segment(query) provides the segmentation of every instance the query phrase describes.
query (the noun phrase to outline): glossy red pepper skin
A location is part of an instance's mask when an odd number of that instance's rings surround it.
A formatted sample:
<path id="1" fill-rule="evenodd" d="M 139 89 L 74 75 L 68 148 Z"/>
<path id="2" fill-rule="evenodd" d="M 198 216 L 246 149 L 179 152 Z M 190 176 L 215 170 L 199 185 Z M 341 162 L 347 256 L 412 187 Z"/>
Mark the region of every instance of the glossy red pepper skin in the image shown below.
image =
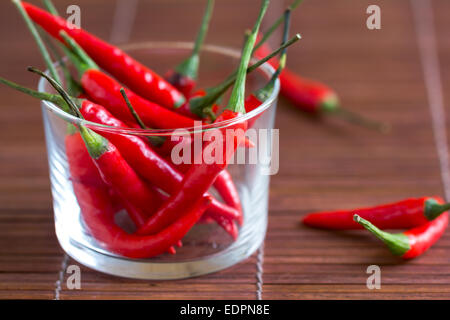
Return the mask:
<path id="1" fill-rule="evenodd" d="M 281 94 L 291 101 L 296 107 L 304 111 L 314 113 L 320 113 L 326 110 L 333 110 L 337 105 L 337 95 L 334 90 L 322 83 L 301 77 L 286 68 L 284 68 L 279 77 L 281 87 L 280 88 Z M 255 57 L 262 58 L 271 52 L 270 47 L 265 43 L 254 52 Z M 267 62 L 274 68 L 278 68 L 279 63 L 276 58 L 273 58 Z"/>
<path id="2" fill-rule="evenodd" d="M 127 123 L 134 123 L 135 119 L 129 110 L 119 90 L 124 86 L 100 70 L 91 69 L 84 72 L 81 78 L 81 85 L 88 96 L 95 102 L 108 108 L 110 112 L 123 121 Z M 124 89 L 132 105 L 142 120 L 148 127 L 166 129 L 185 128 L 194 126 L 194 120 L 165 108 L 155 103 L 149 101 L 136 94 L 130 90 Z"/>
<path id="3" fill-rule="evenodd" d="M 244 136 L 234 136 L 232 143 L 227 143 L 226 134 L 226 129 L 235 130 L 241 129 L 244 133 L 247 128 L 247 123 L 243 121 L 232 125 L 227 128 L 217 129 L 221 131 L 223 137 L 222 151 L 223 149 L 223 156 L 222 160 L 212 164 L 198 163 L 194 162 L 186 173 L 183 179 L 183 187 L 178 189 L 178 191 L 171 196 L 153 216 L 148 219 L 144 226 L 136 231 L 140 234 L 151 234 L 170 224 L 174 220 L 178 218 L 180 212 L 183 212 L 183 208 L 195 201 L 211 187 L 219 173 L 226 168 L 228 162 L 233 155 L 240 143 L 243 143 Z M 215 120 L 218 122 L 235 119 L 241 114 L 230 110 L 226 110 Z M 203 150 L 210 144 L 206 143 L 203 147 Z"/>
<path id="4" fill-rule="evenodd" d="M 100 67 L 107 71 L 133 91 L 145 98 L 167 108 L 171 108 L 178 107 L 186 101 L 183 95 L 164 79 L 153 71 L 135 60 L 118 48 L 96 37 L 82 29 L 74 26 L 68 23 L 64 19 L 52 15 L 43 10 L 28 3 L 22 2 L 23 6 L 32 20 L 57 39 L 64 42 L 58 33 L 62 30 L 66 31 L 87 53 Z"/>
<path id="5" fill-rule="evenodd" d="M 131 218 L 139 229 L 144 224 L 147 218 L 151 216 L 161 204 L 158 198 L 155 194 L 153 190 L 149 188 L 145 182 L 139 177 L 133 169 L 126 161 L 114 145 L 109 143 L 105 152 L 97 158 L 92 158 L 106 184 L 112 188 L 117 192 L 124 203 Z"/>
<path id="6" fill-rule="evenodd" d="M 122 135 L 105 131 L 97 132 L 112 142 L 118 149 L 123 151 L 122 154 L 125 159 L 131 166 L 138 173 L 153 184 L 169 194 L 175 193 L 181 185 L 183 179 L 183 175 L 161 157 L 143 140 L 139 137 L 131 135 Z M 86 120 L 109 126 L 120 127 L 127 126 L 123 122 L 116 118 L 107 110 L 100 105 L 84 100 L 81 105 L 80 111 Z M 211 204 L 206 213 L 208 215 L 216 218 L 220 216 L 231 217 L 235 217 L 239 215 L 234 209 L 222 204 L 213 197 Z"/>
<path id="7" fill-rule="evenodd" d="M 433 220 L 428 222 L 423 225 L 404 232 L 402 233 L 409 238 L 410 249 L 405 253 L 402 256 L 403 259 L 411 259 L 419 256 L 429 249 L 442 235 L 445 231 L 448 225 L 448 213 L 444 211 L 440 216 Z"/>
<path id="8" fill-rule="evenodd" d="M 114 217 L 114 210 L 111 204 L 107 191 L 104 187 L 96 187 L 83 184 L 76 182 L 74 185 L 74 190 L 80 205 L 83 218 L 91 235 L 103 246 L 111 252 L 132 258 L 148 258 L 156 256 L 170 250 L 171 246 L 178 243 L 184 236 L 195 224 L 199 220 L 205 209 L 209 204 L 209 197 L 203 197 L 187 211 L 185 215 L 157 234 L 148 236 L 140 236 L 133 234 L 128 234 L 115 224 Z"/>
<path id="9" fill-rule="evenodd" d="M 263 102 L 264 101 L 260 101 L 253 93 L 246 98 L 245 103 L 246 112 L 248 113 L 254 110 L 260 106 Z M 249 128 L 253 127 L 253 126 L 255 122 L 263 113 L 261 113 L 248 120 L 248 126 Z"/>
<path id="10" fill-rule="evenodd" d="M 243 215 L 242 206 L 238 192 L 232 178 L 230 174 L 227 170 L 222 170 L 216 178 L 213 185 L 226 204 L 236 209 L 239 214 L 238 221 L 239 225 L 243 225 Z"/>
<path id="11" fill-rule="evenodd" d="M 380 229 L 395 229 L 412 228 L 424 225 L 429 222 L 424 214 L 425 202 L 430 199 L 434 199 L 440 203 L 444 203 L 441 197 L 422 197 L 420 198 L 412 198 L 393 203 L 372 207 L 364 208 L 360 208 L 352 210 L 346 210 L 323 212 L 311 213 L 305 216 L 302 221 L 306 225 L 318 228 L 342 230 L 359 229 L 364 228 L 352 219 L 355 213 L 372 223 Z"/>
<path id="12" fill-rule="evenodd" d="M 91 208 L 86 208 L 86 203 L 91 203 L 90 207 L 95 208 L 98 204 L 100 208 L 105 208 L 103 213 L 114 219 L 114 214 L 120 210 L 116 195 L 111 193 L 111 190 L 103 181 L 98 170 L 88 152 L 80 134 L 77 132 L 72 134 L 68 134 L 65 139 L 66 154 L 71 175 L 71 179 L 78 202 L 85 210 L 91 210 Z M 115 224 L 111 224 L 112 230 L 103 230 L 108 227 L 102 223 L 100 219 L 90 219 L 89 211 L 85 214 L 81 213 L 87 220 L 88 227 L 94 234 L 94 238 L 101 242 L 104 247 L 120 254 L 111 241 L 110 236 L 105 237 L 100 234 L 113 234 L 115 230 L 122 233 Z M 131 252 L 135 244 L 130 243 L 130 247 L 125 249 Z M 170 253 L 174 252 L 174 248 L 170 247 L 166 250 Z M 93 192 L 87 198 L 85 194 Z"/>
<path id="13" fill-rule="evenodd" d="M 169 70 L 165 75 L 164 78 L 171 84 L 179 91 L 188 99 L 190 98 L 194 89 L 196 85 L 196 81 L 190 77 L 184 76 L 173 70 Z"/>
<path id="14" fill-rule="evenodd" d="M 65 146 L 67 159 L 71 173 L 73 172 L 77 174 L 71 174 L 70 179 L 71 181 L 93 186 L 103 186 L 104 184 L 99 172 L 88 152 L 80 133 L 75 132 L 65 136 Z M 124 208 L 124 206 L 116 192 L 112 188 L 108 188 L 108 192 L 110 196 L 113 206 L 116 212 Z"/>

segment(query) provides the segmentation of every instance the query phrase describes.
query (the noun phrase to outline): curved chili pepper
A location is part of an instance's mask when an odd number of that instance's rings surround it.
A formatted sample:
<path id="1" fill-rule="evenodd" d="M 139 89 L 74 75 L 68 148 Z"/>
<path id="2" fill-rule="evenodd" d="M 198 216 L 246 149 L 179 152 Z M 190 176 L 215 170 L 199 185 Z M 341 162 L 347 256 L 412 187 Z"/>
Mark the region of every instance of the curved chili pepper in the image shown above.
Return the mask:
<path id="1" fill-rule="evenodd" d="M 385 232 L 381 230 L 368 221 L 355 214 L 353 219 L 372 233 L 379 239 L 385 243 L 389 249 L 394 255 L 399 256 L 404 259 L 411 259 L 419 256 L 429 249 L 443 234 L 448 225 L 448 213 L 445 212 L 432 221 L 425 224 L 401 233 L 396 233 L 396 234 Z"/>
<path id="2" fill-rule="evenodd" d="M 211 187 L 219 173 L 225 169 L 229 161 L 237 148 L 243 139 L 243 135 L 233 135 L 233 141 L 227 144 L 227 139 L 222 139 L 222 159 L 211 164 L 201 163 L 194 162 L 185 175 L 183 181 L 183 188 L 181 188 L 168 199 L 162 206 L 137 232 L 141 234 L 154 233 L 169 224 L 178 217 L 180 209 L 195 201 Z M 216 122 L 235 119 L 245 112 L 244 99 L 245 101 L 245 82 L 247 69 L 251 56 L 251 52 L 254 45 L 261 21 L 268 7 L 269 0 L 264 0 L 261 7 L 256 23 L 246 41 L 242 53 L 239 68 L 237 73 L 236 82 L 231 94 L 228 106 L 216 120 Z M 226 137 L 225 131 L 228 129 L 239 130 L 243 132 L 247 129 L 247 121 L 240 121 L 227 128 L 215 129 L 219 130 L 223 137 Z M 198 157 L 202 157 L 203 151 L 210 143 L 206 143 Z"/>
<path id="3" fill-rule="evenodd" d="M 201 26 L 196 39 L 191 55 L 177 66 L 174 70 L 170 70 L 165 74 L 165 79 L 181 92 L 183 93 L 185 97 L 189 97 L 196 84 L 198 75 L 199 61 L 199 53 L 208 29 L 209 22 L 211 17 L 214 5 L 214 0 L 208 0 L 207 6 L 202 21 Z"/>
<path id="4" fill-rule="evenodd" d="M 100 66 L 136 93 L 145 98 L 167 108 L 175 108 L 182 105 L 185 101 L 184 96 L 170 84 L 153 71 L 135 60 L 118 48 L 105 42 L 82 29 L 72 25 L 62 18 L 54 16 L 41 9 L 23 1 L 22 5 L 32 19 L 55 38 L 61 41 L 60 31 L 63 30 L 69 34 Z"/>
<path id="5" fill-rule="evenodd" d="M 363 229 L 360 225 L 353 220 L 354 213 L 358 213 L 361 217 L 370 221 L 378 227 L 382 229 L 397 229 L 418 227 L 432 220 L 445 211 L 450 209 L 450 204 L 443 204 L 443 200 L 439 197 L 431 197 L 411 198 L 393 203 L 372 207 L 326 212 L 311 213 L 305 216 L 302 221 L 306 225 L 319 228 L 343 230 L 352 229 Z"/>

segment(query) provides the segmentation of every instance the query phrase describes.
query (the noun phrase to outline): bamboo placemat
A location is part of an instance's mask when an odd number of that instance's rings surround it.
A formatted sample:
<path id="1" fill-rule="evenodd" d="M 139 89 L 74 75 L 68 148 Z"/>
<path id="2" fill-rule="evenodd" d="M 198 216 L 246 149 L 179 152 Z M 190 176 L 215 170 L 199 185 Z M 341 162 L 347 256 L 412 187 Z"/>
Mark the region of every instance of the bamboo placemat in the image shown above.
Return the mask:
<path id="1" fill-rule="evenodd" d="M 346 124 L 330 117 L 321 121 L 304 115 L 280 98 L 276 126 L 280 131 L 280 172 L 272 178 L 270 201 L 270 222 L 264 252 L 260 251 L 244 262 L 224 271 L 201 277 L 178 281 L 139 281 L 108 276 L 82 267 L 82 290 L 67 290 L 64 267 L 75 262 L 65 257 L 57 242 L 54 232 L 50 191 L 42 125 L 37 101 L 0 86 L 0 298 L 89 299 L 302 299 L 373 299 L 450 298 L 450 235 L 449 231 L 424 257 L 406 263 L 392 257 L 380 243 L 364 232 L 327 232 L 305 228 L 298 223 L 302 215 L 310 211 L 371 205 L 413 196 L 445 194 L 442 179 L 445 170 L 445 154 L 436 151 L 443 146 L 442 118 L 439 114 L 441 96 L 437 88 L 442 80 L 444 104 L 450 102 L 450 31 L 447 14 L 450 4 L 447 0 L 352 1 L 307 0 L 293 15 L 292 30 L 303 34 L 302 43 L 289 51 L 288 66 L 306 76 L 320 79 L 337 90 L 345 107 L 392 123 L 393 129 L 390 135 L 382 135 Z M 203 2 L 193 0 L 181 2 L 157 0 L 136 2 L 136 17 L 115 16 L 113 2 L 105 0 L 80 0 L 83 26 L 104 38 L 123 39 L 129 35 L 112 35 L 112 22 L 132 24 L 130 41 L 157 40 L 189 40 L 193 38 Z M 0 75 L 30 86 L 36 86 L 36 79 L 24 70 L 29 65 L 44 67 L 32 40 L 12 5 L 6 0 L 0 3 L 1 38 L 2 42 Z M 256 14 L 259 1 L 218 0 L 209 42 L 239 47 L 243 31 Z M 380 5 L 382 15 L 382 30 L 369 31 L 366 27 L 366 8 L 371 4 Z M 381 290 L 367 290 L 367 266 L 380 265 L 382 274 Z M 277 13 L 271 13 L 272 19 L 283 9 L 282 1 L 272 1 Z M 63 8 L 74 1 L 56 1 L 58 7 Z M 426 14 L 429 2 L 433 7 L 434 18 Z M 432 37 L 436 37 L 437 45 L 433 47 Z M 440 61 L 436 66 L 435 53 Z"/>

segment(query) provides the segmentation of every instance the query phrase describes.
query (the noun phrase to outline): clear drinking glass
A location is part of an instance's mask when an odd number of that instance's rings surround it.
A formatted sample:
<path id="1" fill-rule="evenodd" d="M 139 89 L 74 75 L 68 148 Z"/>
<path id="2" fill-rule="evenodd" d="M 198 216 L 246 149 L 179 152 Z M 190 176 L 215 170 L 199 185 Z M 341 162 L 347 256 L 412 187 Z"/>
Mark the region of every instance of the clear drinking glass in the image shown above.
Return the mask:
<path id="1" fill-rule="evenodd" d="M 98 132 L 107 131 L 119 134 L 130 134 L 142 137 L 149 136 L 168 137 L 173 130 L 122 129 L 104 126 L 76 118 L 62 111 L 56 106 L 47 102 L 42 102 L 42 108 L 47 146 L 53 201 L 56 234 L 60 244 L 67 254 L 80 263 L 98 271 L 119 276 L 144 279 L 176 279 L 197 276 L 220 270 L 235 264 L 250 256 L 261 244 L 265 236 L 268 217 L 268 197 L 270 177 L 262 163 L 247 161 L 243 164 L 229 164 L 228 169 L 236 186 L 243 206 L 244 222 L 235 241 L 221 228 L 215 223 L 197 223 L 182 240 L 183 244 L 174 255 L 166 253 L 156 257 L 145 259 L 132 259 L 115 254 L 106 250 L 91 236 L 84 223 L 71 181 L 65 149 L 65 140 L 68 124 L 82 123 Z M 157 72 L 163 74 L 188 55 L 192 47 L 192 43 L 167 43 L 159 42 L 130 44 L 124 47 L 125 51 Z M 238 65 L 240 54 L 238 50 L 209 45 L 206 45 L 202 52 L 201 68 L 199 76 L 199 89 L 218 84 L 230 74 Z M 272 95 L 261 106 L 243 116 L 250 122 L 254 122 L 252 126 L 256 130 L 273 128 L 279 84 L 277 81 Z M 252 92 L 261 87 L 267 82 L 274 70 L 266 64 L 248 76 L 246 92 Z M 270 157 L 272 150 L 271 139 L 255 143 L 258 148 L 264 148 Z M 116 214 L 116 220 L 126 228 L 126 211 L 122 210 Z M 39 91 L 54 92 L 42 78 L 39 85 Z M 234 123 L 217 124 L 214 128 L 224 128 Z M 244 153 L 247 160 L 252 149 L 245 149 Z M 209 192 L 220 199 L 213 187 Z M 224 97 L 223 104 L 227 101 L 228 97 Z M 191 134 L 194 128 L 187 129 Z"/>

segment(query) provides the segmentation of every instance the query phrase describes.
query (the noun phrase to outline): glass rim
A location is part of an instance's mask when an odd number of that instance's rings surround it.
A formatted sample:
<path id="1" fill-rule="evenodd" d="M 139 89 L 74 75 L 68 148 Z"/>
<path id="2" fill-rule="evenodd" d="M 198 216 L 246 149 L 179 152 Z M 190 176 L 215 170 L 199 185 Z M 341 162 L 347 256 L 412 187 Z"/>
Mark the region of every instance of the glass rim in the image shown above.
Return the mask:
<path id="1" fill-rule="evenodd" d="M 83 125 L 91 129 L 107 132 L 125 134 L 152 136 L 168 136 L 175 132 L 179 133 L 180 129 L 187 134 L 190 134 L 213 129 L 219 129 L 228 127 L 238 123 L 255 117 L 270 107 L 277 98 L 280 88 L 280 82 L 277 78 L 272 93 L 262 104 L 253 110 L 238 117 L 232 119 L 210 124 L 203 124 L 200 126 L 164 129 L 149 129 L 122 127 L 117 127 L 105 125 L 79 118 L 66 112 L 54 104 L 48 101 L 41 101 L 42 104 L 48 111 L 53 112 L 62 119 L 73 124 Z M 120 47 L 123 51 L 154 48 L 189 49 L 193 49 L 194 42 L 186 42 L 148 41 L 146 42 L 139 42 L 122 45 Z M 233 48 L 210 44 L 205 44 L 201 51 L 219 54 L 233 58 L 239 59 L 241 54 L 240 50 Z M 274 74 L 275 70 L 270 64 L 266 62 L 258 68 L 269 78 Z M 47 92 L 45 89 L 46 82 L 45 78 L 41 77 L 38 83 L 38 92 Z M 252 58 L 252 63 L 258 62 L 256 58 Z M 60 66 L 57 61 L 54 66 Z M 49 70 L 46 70 L 47 75 Z"/>

